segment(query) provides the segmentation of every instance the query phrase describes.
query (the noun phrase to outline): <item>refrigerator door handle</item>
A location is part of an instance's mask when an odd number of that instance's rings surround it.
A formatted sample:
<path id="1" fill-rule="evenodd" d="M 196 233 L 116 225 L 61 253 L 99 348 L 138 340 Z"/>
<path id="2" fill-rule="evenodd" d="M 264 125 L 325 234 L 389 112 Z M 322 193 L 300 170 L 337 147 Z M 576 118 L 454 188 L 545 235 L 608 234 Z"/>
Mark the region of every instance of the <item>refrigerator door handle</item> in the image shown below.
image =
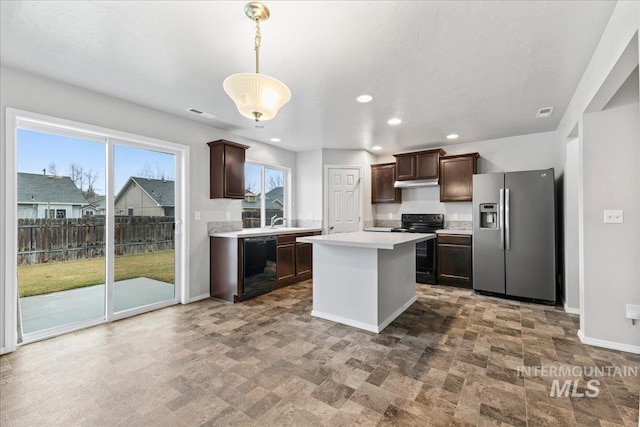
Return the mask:
<path id="1" fill-rule="evenodd" d="M 510 194 L 510 190 L 507 188 L 505 191 L 505 213 L 504 217 L 505 223 L 504 221 L 505 227 L 505 249 L 510 251 Z"/>
<path id="2" fill-rule="evenodd" d="M 505 249 L 505 237 L 503 228 L 504 226 L 504 216 L 505 212 L 504 205 L 504 189 L 501 188 L 499 191 L 499 218 L 498 227 L 500 234 L 500 249 Z"/>

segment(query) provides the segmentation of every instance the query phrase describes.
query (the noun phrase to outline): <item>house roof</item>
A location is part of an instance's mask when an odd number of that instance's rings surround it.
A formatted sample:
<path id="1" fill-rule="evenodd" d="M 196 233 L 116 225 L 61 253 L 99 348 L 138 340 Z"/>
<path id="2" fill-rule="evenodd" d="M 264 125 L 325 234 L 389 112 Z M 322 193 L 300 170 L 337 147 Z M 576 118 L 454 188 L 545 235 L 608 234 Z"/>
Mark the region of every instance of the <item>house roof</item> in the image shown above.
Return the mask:
<path id="1" fill-rule="evenodd" d="M 106 207 L 106 197 L 104 196 L 98 196 L 88 203 L 87 207 L 93 207 L 97 209 L 104 208 Z"/>
<path id="2" fill-rule="evenodd" d="M 280 186 L 281 187 L 276 187 L 265 194 L 266 202 L 266 209 L 281 209 L 284 204 L 284 187 Z M 256 202 L 248 202 L 245 198 L 242 202 L 243 209 L 259 209 L 261 204 L 259 193 L 256 197 Z M 254 195 L 252 192 L 250 195 Z"/>
<path id="3" fill-rule="evenodd" d="M 82 193 L 68 176 L 53 176 L 40 174 L 22 173 L 17 173 L 17 199 L 18 203 L 55 203 L 81 205 L 88 204 Z"/>
<path id="4" fill-rule="evenodd" d="M 174 191 L 175 181 L 155 179 L 140 177 L 130 177 L 128 181 L 119 192 L 115 199 L 116 203 L 132 183 L 137 184 L 145 192 L 149 195 L 158 206 L 165 206 L 170 207 L 175 206 L 175 195 Z"/>

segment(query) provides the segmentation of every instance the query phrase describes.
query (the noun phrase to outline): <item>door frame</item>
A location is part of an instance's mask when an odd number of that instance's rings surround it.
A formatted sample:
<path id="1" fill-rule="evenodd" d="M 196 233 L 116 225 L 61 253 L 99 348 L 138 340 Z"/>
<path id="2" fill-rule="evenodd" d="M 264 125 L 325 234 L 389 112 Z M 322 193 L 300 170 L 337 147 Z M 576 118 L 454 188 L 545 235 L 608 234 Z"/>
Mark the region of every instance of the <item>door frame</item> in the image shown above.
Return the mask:
<path id="1" fill-rule="evenodd" d="M 4 214 L 2 226 L 4 232 L 0 264 L 4 273 L 0 278 L 0 296 L 4 297 L 2 301 L 4 314 L 0 321 L 4 342 L 0 350 L 0 355 L 14 351 L 19 344 L 17 340 L 17 313 L 18 294 L 17 271 L 17 210 L 13 208 L 17 205 L 17 129 L 21 127 L 45 131 L 54 127 L 61 134 L 104 142 L 106 147 L 107 165 L 113 161 L 113 145 L 118 143 L 141 148 L 161 150 L 176 155 L 176 205 L 175 216 L 176 226 L 175 249 L 175 300 L 132 309 L 114 314 L 108 311 L 109 306 L 113 307 L 113 292 L 107 292 L 105 299 L 105 313 L 103 317 L 88 320 L 71 325 L 63 330 L 56 328 L 48 329 L 30 341 L 53 337 L 61 334 L 131 316 L 179 302 L 185 304 L 189 302 L 189 263 L 188 256 L 190 223 L 188 214 L 189 198 L 189 146 L 88 124 L 8 107 L 5 114 L 5 144 L 4 151 L 0 150 L 0 163 L 5 171 L 0 178 L 4 197 L 0 200 Z M 105 253 L 113 253 L 114 241 L 113 226 L 107 226 Z M 106 257 L 106 283 L 113 279 L 113 257 Z M 113 188 L 113 176 L 107 166 L 105 181 L 108 188 Z M 106 218 L 113 214 L 113 200 L 108 200 L 107 205 Z"/>
<path id="2" fill-rule="evenodd" d="M 360 184 L 362 184 L 364 179 L 362 166 L 358 165 L 328 165 L 324 165 L 324 174 L 323 181 L 324 185 L 323 196 L 324 200 L 323 215 L 323 224 L 322 226 L 324 234 L 329 234 L 329 204 L 328 206 L 329 198 L 329 171 L 332 169 L 358 169 L 360 176 Z M 359 231 L 363 231 L 363 208 L 364 196 L 363 185 L 360 185 L 359 210 Z"/>

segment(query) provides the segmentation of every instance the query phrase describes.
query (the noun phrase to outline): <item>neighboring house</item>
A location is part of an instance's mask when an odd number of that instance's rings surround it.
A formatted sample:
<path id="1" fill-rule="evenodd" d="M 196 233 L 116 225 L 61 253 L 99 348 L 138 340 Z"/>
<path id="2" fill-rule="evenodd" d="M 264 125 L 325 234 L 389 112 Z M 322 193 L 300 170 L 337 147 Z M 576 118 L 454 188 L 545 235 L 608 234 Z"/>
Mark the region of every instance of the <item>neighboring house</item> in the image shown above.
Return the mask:
<path id="1" fill-rule="evenodd" d="M 261 195 L 248 191 L 245 195 L 245 198 L 242 202 L 243 212 L 242 216 L 243 220 L 243 227 L 247 228 L 258 227 L 260 226 Z M 265 198 L 266 218 L 268 222 L 274 215 L 282 218 L 284 215 L 284 187 L 276 187 L 265 194 Z"/>
<path id="2" fill-rule="evenodd" d="M 82 216 L 104 216 L 106 213 L 106 200 L 105 196 L 99 196 L 91 201 L 85 206 L 83 207 L 82 212 Z"/>
<path id="3" fill-rule="evenodd" d="M 173 217 L 175 210 L 174 181 L 154 179 L 139 177 L 130 177 L 118 194 L 115 199 L 115 215 L 140 216 L 166 216 Z"/>
<path id="4" fill-rule="evenodd" d="M 279 216 L 282 213 L 284 205 L 284 187 L 276 187 L 265 194 L 265 206 L 267 213 L 272 211 L 274 212 L 279 212 Z M 254 194 L 251 192 L 247 192 L 242 203 L 243 211 L 250 211 L 255 210 L 259 212 L 261 207 L 261 198 L 260 194 Z"/>
<path id="5" fill-rule="evenodd" d="M 17 190 L 18 218 L 80 218 L 82 214 L 82 209 L 87 203 L 82 193 L 68 176 L 54 176 L 41 174 L 17 173 Z"/>

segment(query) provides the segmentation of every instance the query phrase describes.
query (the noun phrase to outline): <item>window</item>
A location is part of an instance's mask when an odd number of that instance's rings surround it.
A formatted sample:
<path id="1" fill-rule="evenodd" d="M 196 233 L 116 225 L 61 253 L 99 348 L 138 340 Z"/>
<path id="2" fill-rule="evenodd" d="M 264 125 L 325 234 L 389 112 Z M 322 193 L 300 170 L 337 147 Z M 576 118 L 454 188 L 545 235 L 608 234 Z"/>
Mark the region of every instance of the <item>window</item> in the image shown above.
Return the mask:
<path id="1" fill-rule="evenodd" d="M 262 165 L 257 163 L 245 162 L 245 197 L 242 203 L 243 209 L 242 216 L 243 224 L 243 228 L 256 228 L 270 226 L 272 218 L 284 218 L 287 211 L 286 206 L 287 182 L 289 172 L 288 169 L 281 168 Z M 278 220 L 276 224 L 281 225 L 285 224 L 285 220 Z"/>
<path id="2" fill-rule="evenodd" d="M 65 219 L 66 217 L 66 210 L 64 209 L 45 209 L 45 218 L 54 219 Z"/>

